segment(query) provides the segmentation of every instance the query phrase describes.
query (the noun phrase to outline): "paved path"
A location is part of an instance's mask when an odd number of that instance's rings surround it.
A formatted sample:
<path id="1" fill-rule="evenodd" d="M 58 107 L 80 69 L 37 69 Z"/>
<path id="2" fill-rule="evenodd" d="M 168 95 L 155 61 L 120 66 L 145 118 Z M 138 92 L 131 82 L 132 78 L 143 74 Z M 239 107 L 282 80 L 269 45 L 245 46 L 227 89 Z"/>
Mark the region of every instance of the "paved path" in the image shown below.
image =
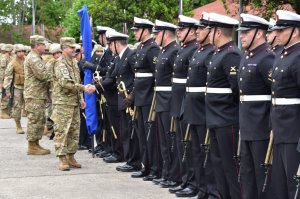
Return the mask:
<path id="1" fill-rule="evenodd" d="M 130 173 L 126 173 L 116 172 L 115 167 L 119 164 L 110 164 L 104 163 L 100 158 L 92 158 L 90 154 L 86 151 L 78 151 L 75 157 L 83 166 L 83 169 L 75 169 L 66 172 L 62 172 L 57 169 L 58 161 L 54 154 L 54 147 L 53 142 L 44 137 L 41 141 L 41 145 L 47 148 L 51 149 L 51 154 L 46 156 L 28 156 L 26 153 L 27 148 L 26 135 L 19 135 L 15 133 L 14 124 L 13 119 L 4 120 L 0 119 L 0 199 L 53 199 L 140 199 L 173 199 L 177 197 L 170 194 L 167 189 L 160 188 L 151 182 L 145 182 L 140 179 L 134 179 L 130 177 Z M 27 118 L 22 118 L 22 126 L 26 126 Z"/>

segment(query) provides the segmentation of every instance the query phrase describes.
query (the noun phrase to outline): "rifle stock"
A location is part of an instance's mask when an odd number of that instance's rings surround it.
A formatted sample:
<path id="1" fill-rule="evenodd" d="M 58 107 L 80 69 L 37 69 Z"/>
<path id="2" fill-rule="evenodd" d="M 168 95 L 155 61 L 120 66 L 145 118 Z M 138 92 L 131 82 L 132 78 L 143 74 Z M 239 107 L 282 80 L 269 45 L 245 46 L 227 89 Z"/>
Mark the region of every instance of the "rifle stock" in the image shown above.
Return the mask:
<path id="1" fill-rule="evenodd" d="M 273 145 L 274 141 L 273 137 L 273 133 L 271 130 L 270 137 L 268 147 L 264 163 L 260 166 L 263 166 L 265 169 L 265 178 L 262 190 L 262 192 L 265 192 L 266 190 L 268 179 L 269 173 L 271 169 L 272 165 L 273 157 Z"/>

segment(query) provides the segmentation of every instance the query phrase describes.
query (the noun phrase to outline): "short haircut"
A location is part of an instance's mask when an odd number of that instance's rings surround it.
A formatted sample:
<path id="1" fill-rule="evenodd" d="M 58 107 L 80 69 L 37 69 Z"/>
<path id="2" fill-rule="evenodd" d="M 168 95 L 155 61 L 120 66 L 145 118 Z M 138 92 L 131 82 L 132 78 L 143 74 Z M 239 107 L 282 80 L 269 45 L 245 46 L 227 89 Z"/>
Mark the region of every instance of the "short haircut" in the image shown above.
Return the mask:
<path id="1" fill-rule="evenodd" d="M 121 44 L 122 45 L 127 45 L 128 44 L 128 40 L 118 40 L 117 42 Z"/>
<path id="2" fill-rule="evenodd" d="M 233 32 L 234 34 L 233 28 L 220 28 L 222 32 L 222 34 L 226 37 L 233 37 Z"/>

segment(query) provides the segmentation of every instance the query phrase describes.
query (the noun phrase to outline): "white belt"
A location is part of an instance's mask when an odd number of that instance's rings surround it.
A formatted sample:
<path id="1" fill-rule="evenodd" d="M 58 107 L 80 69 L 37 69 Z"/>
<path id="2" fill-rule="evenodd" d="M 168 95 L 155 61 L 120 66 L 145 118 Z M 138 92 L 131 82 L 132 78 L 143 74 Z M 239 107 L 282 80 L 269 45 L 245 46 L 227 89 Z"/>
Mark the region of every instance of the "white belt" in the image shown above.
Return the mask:
<path id="1" fill-rule="evenodd" d="M 206 87 L 186 87 L 186 92 L 205 92 L 206 91 Z"/>
<path id="2" fill-rule="evenodd" d="M 174 83 L 185 84 L 187 81 L 187 79 L 179 78 L 173 78 L 172 81 Z"/>
<path id="3" fill-rule="evenodd" d="M 136 72 L 135 75 L 135 77 L 153 77 L 153 73 L 144 73 Z"/>
<path id="4" fill-rule="evenodd" d="M 230 88 L 217 88 L 207 87 L 207 89 L 206 93 L 209 93 L 222 94 L 232 93 L 232 89 Z"/>
<path id="5" fill-rule="evenodd" d="M 289 105 L 300 104 L 300 99 L 298 98 L 272 98 L 272 104 L 275 105 Z"/>
<path id="6" fill-rule="evenodd" d="M 172 91 L 172 87 L 170 86 L 157 86 L 153 89 L 156 91 Z"/>
<path id="7" fill-rule="evenodd" d="M 271 101 L 271 95 L 242 95 L 240 96 L 240 100 L 241 102 L 250 101 Z"/>

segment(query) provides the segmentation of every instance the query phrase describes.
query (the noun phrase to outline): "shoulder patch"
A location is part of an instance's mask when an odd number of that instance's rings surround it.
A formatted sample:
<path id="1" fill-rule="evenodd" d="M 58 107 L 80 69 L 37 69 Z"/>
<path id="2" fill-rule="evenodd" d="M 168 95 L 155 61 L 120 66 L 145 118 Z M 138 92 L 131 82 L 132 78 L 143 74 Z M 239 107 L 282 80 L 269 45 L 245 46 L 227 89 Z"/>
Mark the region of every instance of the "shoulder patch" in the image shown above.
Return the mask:
<path id="1" fill-rule="evenodd" d="M 64 67 L 61 67 L 60 69 L 61 73 L 63 76 L 63 78 L 69 79 L 70 77 L 68 69 Z"/>

